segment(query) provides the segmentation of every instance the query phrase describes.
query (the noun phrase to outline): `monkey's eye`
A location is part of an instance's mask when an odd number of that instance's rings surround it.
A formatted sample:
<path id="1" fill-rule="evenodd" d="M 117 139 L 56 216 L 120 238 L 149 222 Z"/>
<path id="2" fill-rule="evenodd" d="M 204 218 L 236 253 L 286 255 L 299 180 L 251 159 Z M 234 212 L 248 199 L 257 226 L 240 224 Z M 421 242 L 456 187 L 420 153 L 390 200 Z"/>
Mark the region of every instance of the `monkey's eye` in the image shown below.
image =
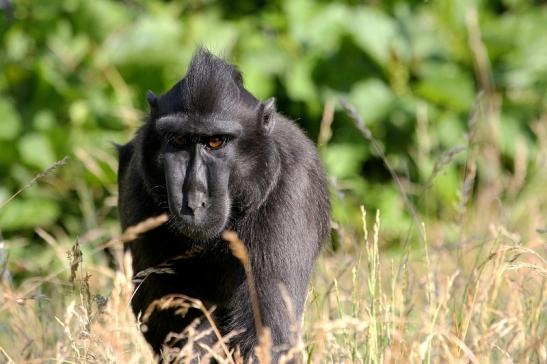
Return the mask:
<path id="1" fill-rule="evenodd" d="M 226 140 L 227 139 L 223 136 L 211 136 L 206 142 L 207 147 L 212 150 L 215 150 L 220 148 L 225 144 Z"/>
<path id="2" fill-rule="evenodd" d="M 176 145 L 181 146 L 186 144 L 187 142 L 186 138 L 184 136 L 178 135 L 176 135 L 171 138 L 171 142 Z"/>

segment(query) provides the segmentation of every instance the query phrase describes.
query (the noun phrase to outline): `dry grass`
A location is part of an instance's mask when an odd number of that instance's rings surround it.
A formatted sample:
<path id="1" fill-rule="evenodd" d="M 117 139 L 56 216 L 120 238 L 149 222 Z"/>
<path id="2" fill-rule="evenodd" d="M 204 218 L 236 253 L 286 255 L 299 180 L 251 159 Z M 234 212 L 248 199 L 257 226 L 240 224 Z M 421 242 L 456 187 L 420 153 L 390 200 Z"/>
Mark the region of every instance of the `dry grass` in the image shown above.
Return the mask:
<path id="1" fill-rule="evenodd" d="M 339 234 L 350 242 L 335 253 L 326 251 L 318 261 L 307 301 L 301 339 L 283 360 L 296 357 L 311 363 L 543 363 L 547 361 L 546 279 L 547 263 L 545 258 L 547 195 L 545 188 L 547 175 L 547 116 L 533 123 L 532 128 L 541 146 L 533 158 L 522 158 L 530 153 L 522 143 L 511 173 L 503 169 L 499 150 L 493 137 L 500 124 L 487 115 L 478 124 L 476 114 L 470 116 L 469 140 L 465 150 L 467 161 L 463 171 L 459 202 L 452 210 L 451 218 L 442 220 L 414 215 L 414 231 L 396 254 L 383 249 L 380 212 L 370 219 L 362 208 L 363 231 L 357 234 L 335 225 Z M 133 286 L 130 258 L 119 249 L 126 240 L 163 222 L 166 218 L 161 217 L 146 222 L 107 242 L 120 269 L 116 271 L 94 261 L 99 249 L 82 250 L 74 241 L 41 229 L 36 231 L 54 250 L 65 267 L 44 277 L 29 278 L 14 288 L 7 279 L 1 280 L 0 313 L 0 324 L 0 362 L 29 363 L 57 362 L 78 363 L 149 363 L 154 359 L 138 328 L 146 324 L 147 312 L 137 322 L 130 309 Z M 183 314 L 185 307 L 196 307 L 209 314 L 199 301 L 178 295 L 156 303 L 155 309 L 177 306 Z M 186 333 L 190 338 L 188 346 L 166 355 L 188 362 L 200 333 L 191 326 Z M 217 346 L 209 349 L 209 357 L 228 362 L 241 362 L 238 353 L 230 353 L 221 340 Z M 271 346 L 267 330 L 259 327 L 262 333 L 257 355 L 263 363 L 269 361 Z M 455 150 L 440 155 L 428 184 L 435 183 L 435 175 L 454 159 Z M 232 246 L 234 254 L 245 262 L 245 253 L 237 243 Z M 171 273 L 167 264 L 162 270 L 140 275 Z M 405 183 L 399 183 L 401 193 L 406 196 Z M 0 260 L 0 277 L 4 276 L 4 264 Z M 237 237 L 225 236 L 228 241 L 237 242 Z"/>
<path id="2" fill-rule="evenodd" d="M 463 250 L 463 264 L 458 263 L 458 252 L 429 242 L 411 256 L 403 266 L 398 265 L 399 258 L 389 258 L 382 255 L 379 246 L 381 214 L 376 214 L 372 234 L 368 234 L 365 211 L 363 209 L 364 234 L 357 255 L 326 256 L 320 259 L 307 304 L 303 339 L 290 354 L 307 362 L 428 363 L 545 363 L 546 320 L 544 316 L 547 297 L 544 288 L 547 271 L 547 263 L 539 252 L 543 248 L 538 238 L 527 246 L 514 240 L 516 235 L 502 226 L 491 225 L 487 238 Z M 143 363 L 150 362 L 152 357 L 129 307 L 133 289 L 129 256 L 123 256 L 121 271 L 115 271 L 102 267 L 93 267 L 81 262 L 81 250 L 74 244 L 70 265 L 74 274 L 73 285 L 50 277 L 26 281 L 16 289 L 3 285 L 0 317 L 10 323 L 10 331 L 0 333 L 2 360 L 10 362 Z M 182 311 L 189 305 L 206 311 L 200 301 L 181 296 L 167 298 L 152 308 L 179 307 Z M 257 351 L 262 362 L 268 362 L 270 343 L 266 332 Z M 226 361 L 227 348 L 223 345 L 211 349 L 211 357 Z M 55 285 L 62 297 L 39 293 L 42 285 Z M 183 363 L 190 358 L 191 349 L 183 348 L 176 353 Z M 108 286 L 108 298 L 94 294 Z M 198 333 L 190 330 L 190 337 L 197 338 Z M 229 356 L 229 362 L 239 362 L 236 357 Z M 146 323 L 147 311 L 140 320 Z M 93 281 L 87 271 L 93 271 Z"/>

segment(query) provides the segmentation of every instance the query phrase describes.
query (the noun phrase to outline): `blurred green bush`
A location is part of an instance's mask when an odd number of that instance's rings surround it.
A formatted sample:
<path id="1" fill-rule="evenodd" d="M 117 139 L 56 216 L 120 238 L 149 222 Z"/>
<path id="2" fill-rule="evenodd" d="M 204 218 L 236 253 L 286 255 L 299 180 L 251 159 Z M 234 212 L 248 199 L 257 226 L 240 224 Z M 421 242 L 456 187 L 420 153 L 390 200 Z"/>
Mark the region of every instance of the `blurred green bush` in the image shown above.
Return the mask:
<path id="1" fill-rule="evenodd" d="M 345 226 L 359 225 L 358 205 L 382 210 L 385 239 L 396 241 L 410 217 L 383 161 L 341 109 L 337 100 L 344 97 L 357 107 L 396 173 L 417 186 L 429 179 L 436 159 L 445 150 L 464 144 L 469 113 L 478 90 L 485 89 L 499 100 L 502 126 L 497 141 L 507 166 L 511 166 L 516 141 L 524 141 L 532 151 L 538 143 L 528 124 L 545 113 L 547 101 L 547 7 L 540 1 L 519 0 L 367 1 L 314 1 L 310 0 L 234 1 L 193 0 L 180 2 L 132 0 L 120 1 L 95 0 L 21 1 L 13 1 L 13 17 L 8 14 L 0 19 L 0 201 L 4 201 L 41 171 L 68 154 L 72 160 L 57 172 L 60 178 L 46 178 L 0 209 L 0 228 L 5 236 L 35 240 L 33 227 L 61 227 L 69 237 L 79 236 L 100 226 L 115 229 L 116 157 L 112 142 L 125 143 L 139 125 L 147 109 L 144 96 L 147 89 L 163 92 L 182 76 L 196 46 L 201 43 L 241 67 L 247 87 L 259 97 L 277 96 L 279 110 L 298 122 L 313 140 L 318 140 L 324 106 L 328 101 L 335 104 L 331 134 L 323 134 L 326 144 L 321 146 L 324 163 L 333 181 L 334 220 Z M 435 217 L 454 212 L 463 158 L 443 168 L 423 202 L 410 186 L 408 190 L 421 212 Z"/>

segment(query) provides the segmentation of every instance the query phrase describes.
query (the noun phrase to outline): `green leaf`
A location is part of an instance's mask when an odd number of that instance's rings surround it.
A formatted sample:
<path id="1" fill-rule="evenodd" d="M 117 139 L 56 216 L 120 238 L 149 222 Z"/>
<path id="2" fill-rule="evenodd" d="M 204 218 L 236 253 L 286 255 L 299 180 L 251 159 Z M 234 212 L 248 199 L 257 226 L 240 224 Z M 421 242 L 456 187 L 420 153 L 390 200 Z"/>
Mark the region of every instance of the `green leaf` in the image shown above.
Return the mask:
<path id="1" fill-rule="evenodd" d="M 340 36 L 344 34 L 344 25 L 348 18 L 349 14 L 349 9 L 343 4 L 336 2 L 332 2 L 327 5 L 308 0 L 293 0 L 285 2 L 285 9 L 289 22 L 289 32 L 292 38 L 297 40 L 308 48 L 316 52 L 319 51 L 329 52 L 337 47 Z"/>
<path id="2" fill-rule="evenodd" d="M 48 167 L 56 161 L 54 152 L 50 142 L 44 135 L 36 133 L 33 133 L 26 135 L 19 141 L 18 146 L 19 152 L 23 161 L 27 164 L 42 170 Z"/>
<path id="3" fill-rule="evenodd" d="M 105 53 L 109 61 L 119 65 L 132 64 L 137 64 L 141 66 L 148 65 L 164 65 L 166 61 L 175 59 L 178 53 L 178 49 L 177 45 L 182 43 L 182 24 L 172 17 L 162 16 L 144 16 L 138 19 L 134 26 L 118 33 L 106 44 Z"/>
<path id="4" fill-rule="evenodd" d="M 378 79 L 371 79 L 356 83 L 351 89 L 350 96 L 351 103 L 356 106 L 360 114 L 364 117 L 366 122 L 375 122 L 387 116 L 393 106 L 394 96 L 390 88 L 382 81 Z"/>
<path id="5" fill-rule="evenodd" d="M 21 127 L 21 121 L 17 112 L 13 106 L 8 100 L 0 98 L 0 114 L 2 118 L 0 125 L 0 140 L 12 140 L 19 134 Z"/>
<path id="6" fill-rule="evenodd" d="M 463 112 L 468 111 L 473 102 L 475 93 L 472 78 L 472 74 L 462 71 L 456 64 L 450 63 L 432 63 L 424 65 L 422 72 L 423 79 L 418 83 L 416 90 L 419 95 L 433 102 L 458 112 Z"/>
<path id="7" fill-rule="evenodd" d="M 224 21 L 221 16 L 216 11 L 212 11 L 202 14 L 193 16 L 188 19 L 187 28 L 187 35 L 188 33 L 193 35 L 192 43 L 197 44 L 202 44 L 217 54 L 222 54 L 232 48 L 238 36 L 238 32 L 232 24 Z"/>
<path id="8" fill-rule="evenodd" d="M 16 28 L 12 28 L 6 33 L 5 46 L 5 50 L 7 57 L 11 60 L 15 61 L 19 61 L 24 60 L 28 53 L 32 43 L 30 39 L 26 33 L 21 31 Z"/>
<path id="9" fill-rule="evenodd" d="M 350 144 L 341 143 L 337 144 L 330 144 L 324 153 L 323 158 L 326 167 L 329 174 L 339 178 L 343 178 L 354 177 L 359 175 L 362 163 L 365 161 L 368 154 L 366 146 L 363 144 Z"/>
<path id="10" fill-rule="evenodd" d="M 437 118 L 438 122 L 437 129 L 437 136 L 439 140 L 439 144 L 444 148 L 448 148 L 457 145 L 461 144 L 462 140 L 464 140 L 464 136 L 465 132 L 464 127 L 468 122 L 465 120 L 458 119 L 454 113 L 444 113 Z"/>
<path id="11" fill-rule="evenodd" d="M 311 76 L 314 64 L 310 59 L 302 58 L 304 59 L 299 59 L 292 63 L 285 75 L 285 81 L 288 93 L 291 98 L 295 100 L 300 100 L 309 102 L 313 102 L 313 100 L 317 99 L 317 94 L 316 87 Z"/>
<path id="12" fill-rule="evenodd" d="M 397 42 L 396 35 L 396 29 L 393 20 L 383 13 L 371 7 L 359 7 L 352 12 L 352 14 L 346 23 L 349 33 L 352 34 L 357 44 L 382 66 L 386 66 L 389 56 L 390 49 L 394 48 Z"/>
<path id="13" fill-rule="evenodd" d="M 504 115 L 501 119 L 501 126 L 500 131 L 497 136 L 500 138 L 497 141 L 497 142 L 502 152 L 506 154 L 507 156 L 514 157 L 516 150 L 516 143 L 518 139 L 516 136 L 523 135 L 519 127 L 519 121 L 508 115 Z"/>
<path id="14" fill-rule="evenodd" d="M 49 130 L 55 127 L 56 122 L 54 114 L 51 110 L 44 109 L 39 111 L 34 115 L 33 122 L 33 126 L 36 130 L 44 132 Z"/>
<path id="15" fill-rule="evenodd" d="M 457 201 L 458 193 L 460 185 L 460 177 L 457 169 L 454 165 L 450 165 L 443 168 L 435 177 L 432 184 L 432 188 L 435 193 L 435 200 L 439 202 L 441 206 L 445 206 L 445 209 L 450 206 L 453 206 Z"/>
<path id="16" fill-rule="evenodd" d="M 82 1 L 78 10 L 78 14 L 73 17 L 77 23 L 82 33 L 92 35 L 98 40 L 102 40 L 111 34 L 117 31 L 128 23 L 130 14 L 126 5 L 120 2 L 116 2 L 105 0 L 95 0 L 91 1 Z"/>
<path id="17" fill-rule="evenodd" d="M 60 214 L 60 207 L 53 201 L 39 198 L 25 199 L 16 198 L 0 209 L 0 228 L 4 231 L 14 230 L 28 228 L 33 228 L 37 226 L 44 226 L 49 225 L 56 221 Z"/>

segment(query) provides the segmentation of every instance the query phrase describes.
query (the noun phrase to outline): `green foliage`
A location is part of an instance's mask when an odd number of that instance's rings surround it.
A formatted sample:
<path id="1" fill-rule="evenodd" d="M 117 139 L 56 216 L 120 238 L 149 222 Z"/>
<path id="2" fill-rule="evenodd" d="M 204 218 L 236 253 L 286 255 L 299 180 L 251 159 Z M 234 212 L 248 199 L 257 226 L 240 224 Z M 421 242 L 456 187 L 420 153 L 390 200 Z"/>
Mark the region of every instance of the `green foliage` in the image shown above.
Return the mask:
<path id="1" fill-rule="evenodd" d="M 240 66 L 249 89 L 261 98 L 277 96 L 279 109 L 306 129 L 310 137 L 317 141 L 325 101 L 345 98 L 355 105 L 386 155 L 383 161 L 340 108 L 335 111 L 331 138 L 322 150 L 326 169 L 335 180 L 333 191 L 334 221 L 348 221 L 359 227 L 359 205 L 364 203 L 369 211 L 381 207 L 386 236 L 396 242 L 406 231 L 400 228 L 412 220 L 384 162 L 389 161 L 397 175 L 417 185 L 429 180 L 435 161 L 444 150 L 466 143 L 467 120 L 478 90 L 489 87 L 489 99 L 496 99 L 502 116 L 496 141 L 507 169 L 512 165 L 517 141 L 522 140 L 532 152 L 538 144 L 529 124 L 544 115 L 547 102 L 547 31 L 547 7 L 523 0 L 469 1 L 384 1 L 380 2 L 289 0 L 268 2 L 195 0 L 182 2 L 93 0 L 47 1 L 15 0 L 13 20 L 0 19 L 0 168 L 2 175 L 0 197 L 7 198 L 52 163 L 68 154 L 72 160 L 58 172 L 59 179 L 46 178 L 0 209 L 0 228 L 6 236 L 32 236 L 32 226 L 61 226 L 71 237 L 83 234 L 100 222 L 115 225 L 116 157 L 112 142 L 125 143 L 138 127 L 147 109 L 144 97 L 147 88 L 161 93 L 182 76 L 196 45 L 203 44 Z M 456 202 L 464 159 L 456 159 L 434 179 L 432 187 L 421 193 L 406 191 L 423 216 L 434 216 L 449 211 Z M 472 37 L 478 37 L 486 59 L 473 44 Z M 419 109 L 425 110 L 425 124 L 418 125 Z M 473 9 L 477 9 L 477 28 L 472 21 Z"/>

